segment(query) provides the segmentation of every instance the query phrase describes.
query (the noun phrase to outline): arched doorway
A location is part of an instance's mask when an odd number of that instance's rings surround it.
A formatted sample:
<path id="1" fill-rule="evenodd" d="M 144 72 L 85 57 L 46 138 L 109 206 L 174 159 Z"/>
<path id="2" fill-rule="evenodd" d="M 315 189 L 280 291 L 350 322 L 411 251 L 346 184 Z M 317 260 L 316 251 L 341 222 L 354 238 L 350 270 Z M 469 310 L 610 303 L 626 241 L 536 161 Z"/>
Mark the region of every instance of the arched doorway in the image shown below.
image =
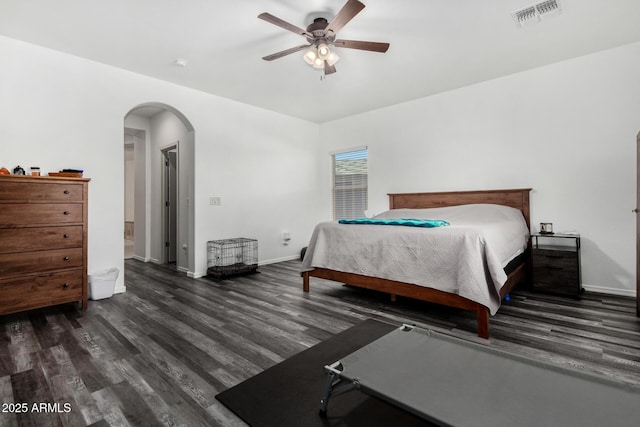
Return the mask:
<path id="1" fill-rule="evenodd" d="M 193 127 L 190 122 L 180 111 L 169 105 L 158 103 L 144 103 L 134 107 L 124 116 L 125 170 L 125 255 L 142 261 L 175 265 L 176 269 L 187 273 L 195 271 L 195 263 L 192 248 L 195 240 L 194 233 L 194 216 L 192 205 L 194 186 L 194 148 L 195 136 Z M 174 160 L 172 181 L 168 179 L 166 166 L 167 158 Z M 170 203 L 174 213 L 170 216 L 166 210 L 169 195 L 175 199 Z M 167 241 L 171 242 L 173 253 L 167 249 Z M 170 231 L 167 227 L 170 220 L 175 220 Z M 170 182 L 173 186 L 170 195 L 167 188 Z"/>

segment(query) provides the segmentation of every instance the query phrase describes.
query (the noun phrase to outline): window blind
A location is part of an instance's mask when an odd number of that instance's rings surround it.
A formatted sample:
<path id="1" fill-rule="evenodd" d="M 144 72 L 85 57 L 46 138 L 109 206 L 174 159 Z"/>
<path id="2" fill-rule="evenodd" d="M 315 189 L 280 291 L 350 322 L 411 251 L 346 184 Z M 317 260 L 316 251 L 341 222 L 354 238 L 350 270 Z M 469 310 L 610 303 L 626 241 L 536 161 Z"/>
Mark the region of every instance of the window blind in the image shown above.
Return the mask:
<path id="1" fill-rule="evenodd" d="M 358 150 L 333 154 L 333 197 L 334 219 L 347 219 L 360 218 L 365 216 L 365 212 L 368 208 L 368 169 L 367 165 L 368 155 L 368 149 L 362 149 Z"/>

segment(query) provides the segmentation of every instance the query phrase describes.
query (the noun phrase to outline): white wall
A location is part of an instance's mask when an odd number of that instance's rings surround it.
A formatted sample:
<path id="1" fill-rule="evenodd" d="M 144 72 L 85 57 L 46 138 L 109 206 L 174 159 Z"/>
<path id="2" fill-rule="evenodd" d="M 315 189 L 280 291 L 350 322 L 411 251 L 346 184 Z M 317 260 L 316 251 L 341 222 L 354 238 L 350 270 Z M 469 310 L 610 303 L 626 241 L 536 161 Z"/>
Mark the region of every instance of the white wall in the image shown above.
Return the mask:
<path id="1" fill-rule="evenodd" d="M 44 173 L 70 167 L 83 169 L 89 179 L 89 273 L 113 266 L 123 271 L 124 169 L 123 119 L 133 107 L 149 102 L 157 102 L 173 106 L 187 117 L 195 129 L 195 197 L 193 203 L 196 220 L 193 276 L 206 271 L 206 240 L 243 235 L 260 239 L 260 262 L 296 257 L 305 244 L 318 217 L 314 210 L 319 186 L 316 157 L 317 125 L 76 57 L 0 36 L 0 53 L 4 61 L 0 71 L 0 163 L 8 166 L 38 164 Z M 279 233 L 286 226 L 294 239 L 290 246 L 281 245 Z M 208 205 L 209 195 L 222 196 L 223 205 L 216 208 Z M 117 282 L 117 289 L 124 290 L 122 273 Z"/>
<path id="2" fill-rule="evenodd" d="M 555 231 L 575 230 L 581 233 L 583 282 L 588 289 L 611 291 L 627 295 L 635 295 L 635 216 L 631 212 L 636 202 L 636 135 L 640 129 L 640 42 L 615 49 L 544 67 L 321 125 L 323 183 L 330 181 L 330 151 L 360 145 L 369 146 L 370 210 L 378 213 L 388 208 L 386 193 L 399 192 L 531 187 L 532 224 L 535 230 L 540 222 L 553 222 Z M 330 201 L 328 187 L 320 197 Z M 324 216 L 330 217 L 330 205 L 323 208 Z"/>
<path id="3" fill-rule="evenodd" d="M 640 44 L 630 45 L 329 123 L 317 125 L 0 36 L 3 65 L 0 69 L 0 163 L 10 169 L 18 165 L 40 165 L 44 173 L 68 167 L 85 169 L 85 176 L 91 177 L 89 201 L 89 272 L 115 266 L 123 270 L 123 222 L 124 214 L 123 117 L 134 107 L 151 101 L 171 105 L 184 114 L 195 128 L 194 266 L 189 273 L 199 275 L 206 271 L 206 244 L 208 240 L 242 236 L 259 239 L 261 263 L 295 257 L 308 240 L 315 223 L 331 217 L 329 151 L 368 144 L 370 152 L 370 209 L 376 213 L 386 209 L 387 192 L 532 187 L 532 223 L 553 222 L 555 231 L 576 230 L 583 234 L 583 282 L 592 289 L 604 289 L 632 295 L 635 287 L 635 219 L 630 210 L 635 207 L 635 137 L 640 127 Z M 293 237 L 289 247 L 282 244 L 281 233 L 286 229 Z M 209 206 L 210 196 L 222 197 L 222 206 Z M 121 274 L 117 286 L 123 290 Z"/>
<path id="4" fill-rule="evenodd" d="M 218 111 L 211 111 L 210 123 L 202 123 L 196 129 L 195 169 L 199 171 L 195 184 L 197 201 L 194 221 L 200 227 L 195 236 L 197 248 L 205 246 L 208 240 L 242 237 L 259 239 L 260 260 L 282 260 L 291 258 L 291 254 L 299 254 L 300 249 L 307 244 L 315 224 L 323 219 L 319 207 L 322 201 L 318 199 L 320 180 L 317 143 L 319 126 L 273 114 L 257 114 L 251 109 L 239 104 L 232 104 Z M 222 128 L 216 125 L 217 118 L 224 116 L 233 125 Z M 283 245 L 282 234 L 284 230 L 290 231 L 292 240 L 288 246 Z M 221 206 L 209 206 L 209 197 L 221 197 Z M 205 268 L 204 259 L 198 257 L 196 271 L 201 271 Z"/>

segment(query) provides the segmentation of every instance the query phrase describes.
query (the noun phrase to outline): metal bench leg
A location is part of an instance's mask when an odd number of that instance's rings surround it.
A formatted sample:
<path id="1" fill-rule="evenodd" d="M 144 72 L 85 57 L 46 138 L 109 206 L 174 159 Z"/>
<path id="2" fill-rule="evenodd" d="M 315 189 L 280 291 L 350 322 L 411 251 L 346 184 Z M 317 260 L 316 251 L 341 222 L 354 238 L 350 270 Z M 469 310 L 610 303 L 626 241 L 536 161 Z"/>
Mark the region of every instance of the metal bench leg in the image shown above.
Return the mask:
<path id="1" fill-rule="evenodd" d="M 324 368 L 327 375 L 320 404 L 319 415 L 324 418 L 327 416 L 329 400 L 331 396 L 337 396 L 355 389 L 358 385 L 357 381 L 351 382 L 344 382 L 344 380 L 339 377 L 343 367 L 339 361 L 330 365 L 326 365 Z"/>

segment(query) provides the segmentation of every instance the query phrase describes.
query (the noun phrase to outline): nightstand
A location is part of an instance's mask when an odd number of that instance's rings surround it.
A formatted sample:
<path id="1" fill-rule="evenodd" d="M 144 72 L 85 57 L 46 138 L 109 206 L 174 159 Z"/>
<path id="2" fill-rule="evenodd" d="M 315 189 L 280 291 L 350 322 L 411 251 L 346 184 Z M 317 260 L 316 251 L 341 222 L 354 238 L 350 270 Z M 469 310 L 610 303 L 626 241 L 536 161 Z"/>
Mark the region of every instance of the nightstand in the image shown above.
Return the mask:
<path id="1" fill-rule="evenodd" d="M 579 299 L 584 291 L 581 284 L 580 243 L 580 236 L 576 234 L 536 234 L 532 235 L 532 267 L 533 291 L 550 293 L 572 297 Z"/>

